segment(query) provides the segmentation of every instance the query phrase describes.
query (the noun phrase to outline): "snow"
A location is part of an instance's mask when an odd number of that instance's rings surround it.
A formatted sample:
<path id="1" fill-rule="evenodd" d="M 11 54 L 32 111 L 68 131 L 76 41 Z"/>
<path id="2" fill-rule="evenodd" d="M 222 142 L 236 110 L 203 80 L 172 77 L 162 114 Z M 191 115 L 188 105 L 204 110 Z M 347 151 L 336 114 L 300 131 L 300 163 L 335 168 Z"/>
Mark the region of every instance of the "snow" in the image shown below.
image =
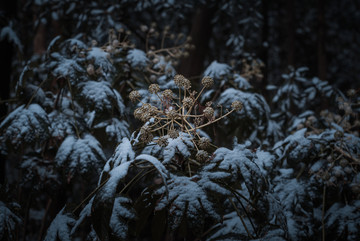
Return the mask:
<path id="1" fill-rule="evenodd" d="M 129 51 L 126 58 L 130 63 L 133 68 L 137 68 L 137 67 L 141 68 L 145 68 L 147 65 L 149 61 L 147 57 L 146 58 L 146 54 L 144 51 L 137 49 L 131 49 L 133 50 L 129 50 Z"/>
<path id="2" fill-rule="evenodd" d="M 103 70 L 101 71 L 110 72 L 114 70 L 114 66 L 113 65 L 110 61 L 110 57 L 109 53 L 106 52 L 100 48 L 96 47 L 92 47 L 87 53 L 87 59 L 91 61 L 94 61 L 94 64 L 97 69 L 99 67 Z"/>
<path id="3" fill-rule="evenodd" d="M 238 214 L 234 211 L 224 215 L 223 219 L 223 223 L 218 225 L 218 229 L 215 233 L 210 236 L 209 240 L 228 240 L 226 237 L 229 235 L 233 235 L 236 237 L 241 238 L 239 237 L 243 236 L 244 240 L 248 235 L 245 228 Z M 252 233 L 250 220 L 244 215 L 242 218 L 246 226 Z"/>
<path id="4" fill-rule="evenodd" d="M 51 224 L 47 231 L 44 241 L 58 241 L 56 240 L 65 241 L 70 241 L 72 240 L 71 235 L 71 228 L 75 225 L 76 221 L 69 213 L 65 213 L 65 206 L 57 215 Z"/>
<path id="5" fill-rule="evenodd" d="M 72 235 L 76 232 L 78 228 L 83 222 L 86 218 L 91 216 L 91 209 L 93 202 L 94 198 L 95 197 L 91 198 L 87 205 L 84 207 L 79 215 L 79 217 L 76 221 L 71 231 L 71 235 Z"/>
<path id="6" fill-rule="evenodd" d="M 151 163 L 157 170 L 161 176 L 166 187 L 167 184 L 166 183 L 167 176 L 169 175 L 167 170 L 163 164 L 156 158 L 150 155 L 146 154 L 141 154 L 134 159 L 136 160 L 145 160 Z"/>
<path id="7" fill-rule="evenodd" d="M 248 90 L 252 88 L 251 84 L 243 77 L 242 76 L 238 74 L 234 74 L 234 81 L 236 85 L 239 89 L 246 90 Z"/>
<path id="8" fill-rule="evenodd" d="M 51 53 L 50 55 L 53 59 L 54 60 L 49 63 L 48 68 L 53 69 L 53 75 L 57 77 L 68 77 L 70 81 L 70 83 L 76 82 L 79 78 L 75 77 L 79 74 L 77 73 L 82 73 L 86 71 L 78 64 L 78 62 L 74 59 L 68 59 L 64 57 L 58 53 Z"/>
<path id="9" fill-rule="evenodd" d="M 20 106 L 8 115 L 0 125 L 0 129 L 5 129 L 4 134 L 6 138 L 11 140 L 12 144 L 18 147 L 23 142 L 30 143 L 36 140 L 45 140 L 49 134 L 49 121 L 46 112 L 37 104 L 30 104 L 26 109 L 24 104 Z"/>
<path id="10" fill-rule="evenodd" d="M 212 203 L 208 199 L 206 193 L 199 184 L 191 179 L 197 177 L 195 176 L 191 178 L 185 176 L 181 176 L 171 175 L 168 186 L 169 193 L 167 198 L 165 194 L 160 200 L 156 206 L 155 210 L 160 210 L 166 207 L 169 207 L 169 212 L 174 214 L 170 217 L 174 219 L 172 228 L 176 228 L 180 223 L 182 217 L 186 215 L 187 219 L 193 222 L 199 222 L 199 215 L 206 215 L 213 219 L 218 220 L 220 219 L 214 208 Z M 166 189 L 164 186 L 154 192 L 160 195 L 165 193 Z"/>
<path id="11" fill-rule="evenodd" d="M 55 158 L 57 165 L 61 166 L 65 166 L 69 169 L 70 173 L 74 173 L 79 172 L 83 174 L 94 168 L 97 172 L 102 163 L 106 158 L 104 154 L 100 144 L 92 135 L 88 134 L 84 134 L 82 138 L 77 138 L 76 136 L 70 135 L 64 140 L 59 148 Z"/>
<path id="12" fill-rule="evenodd" d="M 186 158 L 190 156 L 191 154 L 189 148 L 194 148 L 193 144 L 190 139 L 189 135 L 188 135 L 184 133 L 179 133 L 179 137 L 175 139 L 169 138 L 168 140 L 168 144 L 163 151 L 163 163 L 165 164 L 170 162 L 177 152 L 179 154 Z"/>
<path id="13" fill-rule="evenodd" d="M 124 107 L 123 101 L 120 95 L 116 90 L 112 88 L 110 83 L 103 81 L 97 82 L 99 81 L 88 81 L 86 82 L 82 82 L 77 85 L 80 90 L 79 94 L 85 101 L 85 105 L 90 109 L 94 108 L 96 112 L 101 112 L 105 110 L 112 112 L 111 111 L 114 107 L 119 110 L 120 114 L 123 114 L 125 110 L 125 105 Z"/>
<path id="14" fill-rule="evenodd" d="M 223 187 L 217 183 L 216 184 L 216 180 L 222 181 L 220 180 L 229 178 L 231 174 L 227 172 L 220 171 L 212 172 L 206 171 L 202 171 L 199 175 L 201 178 L 198 182 L 201 187 L 206 190 L 216 192 L 222 195 L 226 195 L 230 196 L 231 192 Z"/>
<path id="15" fill-rule="evenodd" d="M 359 237 L 356 236 L 360 227 L 360 222 L 359 224 L 360 216 L 360 200 L 356 200 L 346 205 L 338 203 L 333 204 L 327 211 L 325 215 L 325 222 L 326 228 L 331 229 L 336 229 L 338 235 L 344 232 L 345 228 L 349 232 L 349 236 L 350 236 L 348 240 L 355 240 Z"/>
<path id="16" fill-rule="evenodd" d="M 123 163 L 118 166 L 115 167 L 109 172 L 110 176 L 108 180 L 102 189 L 103 193 L 101 196 L 102 201 L 103 200 L 106 200 L 110 198 L 114 197 L 114 196 L 116 192 L 116 188 L 120 180 L 124 178 L 127 175 L 128 171 L 129 168 L 133 161 L 129 161 Z"/>
<path id="17" fill-rule="evenodd" d="M 54 110 L 48 115 L 49 119 L 50 124 L 51 122 L 50 130 L 51 136 L 59 138 L 60 137 L 66 137 L 64 136 L 75 134 L 72 121 L 72 118 L 62 112 L 58 111 L 59 110 Z"/>
<path id="18" fill-rule="evenodd" d="M 126 138 L 123 138 L 121 143 L 117 146 L 115 151 L 113 155 L 107 162 L 104 168 L 104 171 L 109 172 L 111 167 L 110 166 L 111 164 L 112 168 L 113 168 L 118 166 L 126 162 L 133 161 L 135 157 L 135 153 L 132 148 L 132 146 L 128 138 L 124 137 Z"/>
<path id="19" fill-rule="evenodd" d="M 116 197 L 114 201 L 113 209 L 109 224 L 111 228 L 115 235 L 123 240 L 126 240 L 128 229 L 128 225 L 127 220 L 130 219 L 134 220 L 136 217 L 133 210 L 129 209 L 122 204 L 132 205 L 132 200 L 126 197 Z"/>
<path id="20" fill-rule="evenodd" d="M 213 78 L 218 79 L 223 78 L 221 77 L 228 75 L 230 72 L 231 68 L 230 66 L 226 64 L 220 63 L 215 60 L 210 64 L 204 72 L 203 76 L 209 76 Z"/>
<path id="21" fill-rule="evenodd" d="M 258 182 L 257 177 L 261 177 L 261 172 L 259 168 L 254 161 L 250 160 L 255 157 L 252 152 L 243 145 L 235 144 L 233 151 L 226 148 L 219 148 L 214 152 L 215 158 L 210 162 L 219 162 L 218 168 L 225 171 L 230 171 L 234 179 L 239 178 L 240 174 L 244 179 L 245 183 Z M 255 184 L 257 183 L 252 183 Z"/>
<path id="22" fill-rule="evenodd" d="M 222 92 L 219 98 L 218 104 L 222 105 L 227 108 L 230 108 L 231 104 L 235 101 L 239 101 L 243 104 L 244 108 L 238 113 L 246 116 L 253 120 L 260 120 L 264 118 L 267 119 L 270 112 L 270 109 L 263 96 L 255 93 L 247 93 L 233 88 L 229 88 Z"/>
<path id="23" fill-rule="evenodd" d="M 8 235 L 9 239 L 12 240 L 12 234 L 15 230 L 16 226 L 21 223 L 22 223 L 21 219 L 8 208 L 4 202 L 0 201 L 0 240 L 6 240 L 6 236 L 5 235 Z"/>
<path id="24" fill-rule="evenodd" d="M 7 41 L 14 43 L 17 48 L 21 51 L 23 50 L 23 45 L 22 45 L 20 40 L 15 32 L 12 28 L 12 24 L 9 26 L 3 27 L 0 32 L 0 41 L 2 41 L 6 38 L 9 40 Z"/>
<path id="25" fill-rule="evenodd" d="M 256 151 L 256 157 L 254 160 L 254 161 L 260 169 L 263 175 L 267 175 L 269 169 L 270 171 L 272 167 L 273 166 L 275 161 L 275 157 L 270 153 L 259 149 L 259 150 Z"/>

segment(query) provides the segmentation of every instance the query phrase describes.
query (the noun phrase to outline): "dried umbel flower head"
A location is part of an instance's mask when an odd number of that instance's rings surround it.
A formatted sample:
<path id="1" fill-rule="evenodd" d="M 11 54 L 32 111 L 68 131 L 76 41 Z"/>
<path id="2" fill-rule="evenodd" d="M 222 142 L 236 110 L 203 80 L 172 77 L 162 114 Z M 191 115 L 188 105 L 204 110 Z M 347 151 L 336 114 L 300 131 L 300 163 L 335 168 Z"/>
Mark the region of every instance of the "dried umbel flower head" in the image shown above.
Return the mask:
<path id="1" fill-rule="evenodd" d="M 179 135 L 178 131 L 174 129 L 170 129 L 168 132 L 168 136 L 173 139 L 176 139 Z"/>
<path id="2" fill-rule="evenodd" d="M 355 96 L 356 92 L 356 90 L 354 89 L 350 89 L 347 91 L 347 95 L 350 97 L 351 97 Z"/>
<path id="3" fill-rule="evenodd" d="M 198 147 L 201 149 L 206 149 L 210 147 L 210 139 L 209 139 L 205 137 L 201 137 L 198 141 Z"/>
<path id="4" fill-rule="evenodd" d="M 162 92 L 162 96 L 167 99 L 172 99 L 173 97 L 173 92 L 169 89 L 167 89 Z"/>
<path id="5" fill-rule="evenodd" d="M 191 82 L 186 78 L 182 75 L 178 74 L 174 76 L 174 80 L 175 84 L 179 87 L 184 87 L 186 89 L 190 89 L 191 87 Z"/>
<path id="6" fill-rule="evenodd" d="M 157 141 L 157 145 L 161 146 L 162 147 L 166 147 L 168 144 L 168 137 L 164 136 L 161 136 Z"/>
<path id="7" fill-rule="evenodd" d="M 153 93 L 158 93 L 160 90 L 160 88 L 158 84 L 151 84 L 149 87 L 149 92 L 155 94 Z"/>
<path id="8" fill-rule="evenodd" d="M 149 126 L 145 125 L 143 126 L 142 126 L 140 130 L 140 135 L 141 133 L 140 139 L 142 142 L 147 143 L 151 142 L 153 138 L 153 136 L 151 132 L 151 128 Z"/>
<path id="9" fill-rule="evenodd" d="M 206 76 L 204 77 L 203 78 L 201 82 L 202 84 L 205 88 L 211 88 L 213 86 L 214 82 L 214 81 L 211 77 L 207 76 Z"/>
<path id="10" fill-rule="evenodd" d="M 133 102 L 135 102 L 139 100 L 141 96 L 139 92 L 135 90 L 133 91 L 131 91 L 129 95 L 129 99 Z"/>
<path id="11" fill-rule="evenodd" d="M 184 82 L 185 78 L 183 75 L 179 74 L 178 74 L 174 76 L 174 80 L 175 84 L 179 87 L 181 87 L 183 82 Z"/>
<path id="12" fill-rule="evenodd" d="M 209 156 L 208 152 L 207 152 L 203 150 L 199 150 L 196 155 L 195 157 L 196 159 L 197 160 L 201 162 L 202 162 L 206 161 L 209 157 Z"/>
<path id="13" fill-rule="evenodd" d="M 191 82 L 187 79 L 185 79 L 183 85 L 184 88 L 186 89 L 190 89 L 191 87 Z"/>
<path id="14" fill-rule="evenodd" d="M 190 108 L 194 103 L 194 102 L 193 98 L 189 97 L 187 97 L 183 99 L 182 102 L 184 107 L 186 108 Z"/>
<path id="15" fill-rule="evenodd" d="M 179 113 L 173 109 L 170 110 L 166 112 L 167 116 L 171 119 L 174 119 L 178 117 L 179 115 Z"/>
<path id="16" fill-rule="evenodd" d="M 209 119 L 212 119 L 214 115 L 214 109 L 211 107 L 206 107 L 203 112 L 204 116 Z"/>
<path id="17" fill-rule="evenodd" d="M 90 64 L 87 66 L 87 73 L 90 75 L 94 75 L 95 73 L 94 65 Z"/>
<path id="18" fill-rule="evenodd" d="M 235 111 L 239 111 L 243 108 L 243 104 L 242 103 L 238 101 L 234 101 L 231 106 L 233 110 L 234 109 Z"/>
<path id="19" fill-rule="evenodd" d="M 149 104 L 145 104 L 139 108 L 135 109 L 134 113 L 134 117 L 144 122 L 148 121 L 151 118 L 159 111 L 156 107 Z"/>

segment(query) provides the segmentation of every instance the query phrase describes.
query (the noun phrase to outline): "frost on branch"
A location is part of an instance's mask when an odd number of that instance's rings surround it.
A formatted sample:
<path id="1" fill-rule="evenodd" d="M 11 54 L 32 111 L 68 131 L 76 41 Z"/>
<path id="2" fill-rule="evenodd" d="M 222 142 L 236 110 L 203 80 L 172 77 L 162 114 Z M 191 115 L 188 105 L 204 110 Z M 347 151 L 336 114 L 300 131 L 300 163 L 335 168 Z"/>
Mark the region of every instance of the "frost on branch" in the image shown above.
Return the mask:
<path id="1" fill-rule="evenodd" d="M 66 167 L 68 171 L 72 174 L 77 173 L 83 174 L 92 171 L 99 172 L 99 169 L 102 165 L 106 158 L 101 147 L 99 142 L 90 134 L 84 134 L 82 138 L 77 137 L 72 135 L 68 136 L 63 142 L 59 148 L 55 158 L 57 165 Z"/>
<path id="2" fill-rule="evenodd" d="M 5 119 L 0 125 L 0 130 L 2 133 L 3 137 L 16 147 L 18 147 L 23 144 L 31 144 L 37 141 L 41 142 L 47 139 L 49 135 L 49 123 L 47 115 L 45 111 L 37 104 L 32 104 L 27 107 L 23 105 L 19 107 L 8 115 Z"/>

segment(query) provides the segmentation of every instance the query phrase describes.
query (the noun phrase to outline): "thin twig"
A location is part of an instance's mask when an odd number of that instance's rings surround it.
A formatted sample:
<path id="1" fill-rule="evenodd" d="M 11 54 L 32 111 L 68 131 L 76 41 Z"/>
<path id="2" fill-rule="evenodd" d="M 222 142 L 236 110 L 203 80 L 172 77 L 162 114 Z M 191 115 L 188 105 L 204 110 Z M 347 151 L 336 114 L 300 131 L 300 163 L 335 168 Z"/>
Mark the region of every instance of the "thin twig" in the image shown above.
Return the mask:
<path id="1" fill-rule="evenodd" d="M 228 198 L 230 201 L 235 210 L 241 221 L 247 233 L 250 238 L 254 238 L 253 237 L 249 231 L 240 213 L 235 204 L 231 198 L 232 197 L 228 197 Z"/>
<path id="2" fill-rule="evenodd" d="M 326 185 L 324 185 L 323 192 L 322 210 L 322 241 L 325 241 L 325 226 L 324 222 L 325 210 L 325 205 L 326 189 Z"/>

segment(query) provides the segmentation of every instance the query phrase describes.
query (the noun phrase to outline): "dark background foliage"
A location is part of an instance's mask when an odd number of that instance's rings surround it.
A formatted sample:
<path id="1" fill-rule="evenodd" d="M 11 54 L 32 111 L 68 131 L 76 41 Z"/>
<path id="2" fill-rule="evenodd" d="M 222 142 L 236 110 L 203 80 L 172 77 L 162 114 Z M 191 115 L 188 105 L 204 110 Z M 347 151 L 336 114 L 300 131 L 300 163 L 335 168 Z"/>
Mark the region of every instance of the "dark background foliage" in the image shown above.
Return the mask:
<path id="1" fill-rule="evenodd" d="M 209 65 L 215 61 L 228 64 L 231 70 L 217 79 L 213 99 L 220 98 L 219 104 L 230 107 L 232 99 L 220 94 L 234 87 L 234 74 L 245 74 L 246 64 L 261 63 L 261 76 L 252 75 L 246 79 L 253 85 L 250 89 L 252 100 L 241 99 L 251 112 L 255 108 L 254 117 L 248 115 L 233 117 L 229 122 L 217 124 L 205 129 L 213 138 L 216 145 L 228 147 L 232 145 L 234 135 L 238 137 L 239 143 L 243 143 L 251 137 L 252 144 L 238 149 L 255 159 L 256 148 L 260 145 L 265 149 L 281 140 L 273 151 L 278 167 L 294 168 L 308 171 L 313 164 L 332 155 L 330 149 L 337 145 L 338 139 L 326 139 L 326 143 L 305 146 L 299 151 L 291 138 L 285 138 L 296 130 L 296 123 L 305 123 L 311 114 L 306 110 L 311 110 L 314 115 L 325 109 L 333 110 L 338 92 L 345 92 L 349 89 L 359 90 L 360 62 L 360 0 L 318 0 L 314 1 L 284 0 L 220 0 L 181 1 L 159 0 L 113 0 L 105 1 L 97 0 L 81 1 L 59 0 L 16 0 L 0 2 L 0 69 L 1 77 L 0 100 L 0 122 L 20 104 L 26 104 L 30 99 L 33 103 L 42 102 L 32 98 L 33 90 L 15 93 L 15 88 L 25 68 L 30 66 L 33 76 L 26 76 L 34 86 L 41 85 L 45 73 L 51 72 L 40 64 L 53 57 L 50 53 L 56 52 L 60 45 L 51 43 L 59 35 L 62 42 L 70 38 L 79 40 L 91 46 L 91 41 L 95 40 L 102 45 L 108 41 L 110 29 L 129 31 L 129 38 L 136 48 L 146 51 L 147 45 L 153 45 L 157 49 L 161 48 L 159 39 L 153 38 L 148 44 L 142 28 L 152 26 L 160 32 L 167 28 L 173 33 L 191 37 L 191 43 L 196 47 L 190 49 L 187 57 L 180 56 L 174 65 L 176 72 L 188 77 L 195 87 L 199 87 L 201 78 Z M 22 211 L 16 205 L 10 209 L 23 218 L 22 227 L 14 239 L 33 240 L 43 238 L 51 222 L 67 203 L 80 203 L 96 186 L 98 176 L 89 174 L 70 177 L 66 171 L 46 173 L 45 181 L 33 173 L 49 169 L 49 164 L 29 153 L 21 158 L 40 164 L 36 170 L 25 169 L 30 173 L 19 170 L 20 157 L 15 150 L 0 153 L 1 202 L 17 201 L 24 210 L 44 208 L 45 216 L 30 224 L 28 216 L 37 214 Z M 300 198 L 302 209 L 310 210 L 308 206 L 319 208 L 322 202 L 322 186 L 315 184 L 310 174 Z M 268 173 L 280 196 L 287 198 L 283 180 L 297 177 L 297 173 L 287 175 L 283 169 Z M 335 194 L 340 190 L 333 187 L 328 189 L 329 194 L 336 196 L 344 203 L 343 196 L 350 195 L 346 200 L 356 200 L 349 190 L 345 180 L 340 195 Z M 42 157 L 55 156 L 62 140 L 58 140 L 49 148 L 42 147 Z M 120 107 L 114 113 L 125 116 L 133 126 L 128 129 L 133 132 L 140 124 Z M 285 84 L 298 86 L 303 93 L 290 95 L 284 87 L 284 92 L 279 91 Z M 109 211 L 108 204 L 95 199 L 96 214 Z M 124 99 L 125 108 L 131 108 L 129 100 L 124 98 L 130 88 L 126 85 L 117 89 Z M 107 159 L 113 152 L 115 144 L 99 140 L 104 147 Z M 319 117 L 314 126 L 320 129 L 335 128 Z M 305 196 L 310 190 L 320 194 L 309 203 Z M 50 76 L 57 87 L 66 85 L 61 78 Z M 297 218 L 300 227 L 305 222 L 317 224 L 321 221 Z M 270 125 L 270 112 L 267 108 L 276 110 L 272 120 L 279 125 Z M 127 70 L 121 69 L 119 79 L 128 74 Z M 145 88 L 133 78 L 131 84 Z M 315 156 L 320 149 L 325 150 L 323 156 Z M 353 124 L 357 118 L 354 114 L 348 121 Z M 244 93 L 237 90 L 230 93 L 240 96 Z M 82 95 L 77 101 L 90 101 Z M 81 231 L 83 236 L 89 232 L 88 227 Z M 291 207 L 287 207 L 284 216 L 289 215 Z M 143 200 L 138 199 L 134 206 L 138 207 Z M 94 227 L 99 235 L 103 227 Z M 352 132 L 359 131 L 355 123 Z M 302 237 L 312 237 L 311 231 Z M 254 133 L 261 126 L 267 128 Z M 96 158 L 104 160 L 98 152 Z M 330 97 L 323 102 L 320 97 Z M 130 192 L 129 199 L 136 195 Z M 43 199 L 39 193 L 49 197 Z M 297 240 L 289 234 L 287 238 Z M 281 149 L 283 156 L 276 152 Z M 152 216 L 156 221 L 160 216 Z M 347 235 L 342 233 L 339 239 Z M 191 239 L 197 235 L 190 234 Z M 318 78 L 310 80 L 314 75 Z M 131 223 L 130 217 L 126 222 Z"/>

